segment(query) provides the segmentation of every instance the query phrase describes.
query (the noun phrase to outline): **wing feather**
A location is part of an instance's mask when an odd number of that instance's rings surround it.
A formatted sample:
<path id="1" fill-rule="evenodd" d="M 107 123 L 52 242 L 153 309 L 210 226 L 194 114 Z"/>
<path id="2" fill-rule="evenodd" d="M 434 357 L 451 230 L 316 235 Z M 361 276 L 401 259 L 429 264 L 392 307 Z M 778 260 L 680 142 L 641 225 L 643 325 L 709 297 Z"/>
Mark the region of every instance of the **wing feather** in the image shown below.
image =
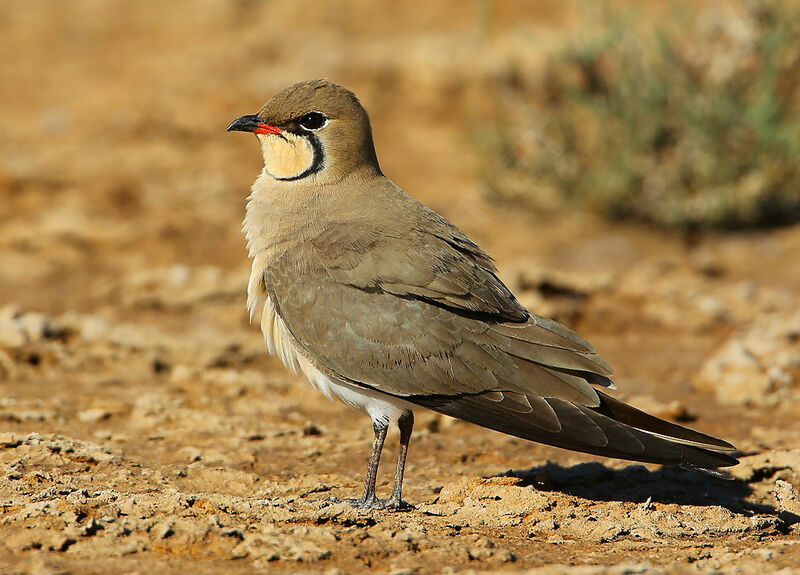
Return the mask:
<path id="1" fill-rule="evenodd" d="M 342 283 L 362 288 L 374 288 L 397 296 L 417 298 L 462 311 L 485 314 L 509 321 L 525 321 L 529 314 L 497 276 L 495 267 L 479 247 L 465 239 L 448 241 L 422 228 L 405 230 L 401 232 L 377 228 L 372 224 L 348 222 L 331 224 L 311 242 L 315 257 L 331 277 Z M 454 227 L 451 236 L 459 233 Z"/>

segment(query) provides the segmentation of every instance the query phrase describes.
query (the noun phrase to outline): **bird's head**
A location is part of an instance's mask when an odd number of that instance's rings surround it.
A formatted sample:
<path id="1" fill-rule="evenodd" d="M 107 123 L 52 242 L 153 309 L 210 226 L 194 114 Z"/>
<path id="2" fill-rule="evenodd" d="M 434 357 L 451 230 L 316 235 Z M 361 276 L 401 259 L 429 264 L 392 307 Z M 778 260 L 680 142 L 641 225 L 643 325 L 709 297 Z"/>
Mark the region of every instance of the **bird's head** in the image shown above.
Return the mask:
<path id="1" fill-rule="evenodd" d="M 243 116 L 233 121 L 226 130 L 251 132 L 257 135 L 261 145 L 266 172 L 276 180 L 289 182 L 310 181 L 317 183 L 333 183 L 355 173 L 372 174 L 380 173 L 374 147 L 368 115 L 354 94 L 343 87 L 325 80 L 317 79 L 291 85 L 273 96 L 257 114 Z"/>

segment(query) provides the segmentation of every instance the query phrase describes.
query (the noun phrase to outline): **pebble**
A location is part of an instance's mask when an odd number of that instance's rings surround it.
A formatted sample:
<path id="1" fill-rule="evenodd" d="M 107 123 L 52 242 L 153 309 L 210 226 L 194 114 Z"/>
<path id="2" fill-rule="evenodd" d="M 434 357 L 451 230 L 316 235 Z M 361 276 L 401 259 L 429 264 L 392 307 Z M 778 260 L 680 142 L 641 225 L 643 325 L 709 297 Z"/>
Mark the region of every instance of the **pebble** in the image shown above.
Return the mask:
<path id="1" fill-rule="evenodd" d="M 95 423 L 110 418 L 112 414 L 107 410 L 99 408 L 93 408 L 78 412 L 77 416 L 80 421 L 86 423 Z"/>

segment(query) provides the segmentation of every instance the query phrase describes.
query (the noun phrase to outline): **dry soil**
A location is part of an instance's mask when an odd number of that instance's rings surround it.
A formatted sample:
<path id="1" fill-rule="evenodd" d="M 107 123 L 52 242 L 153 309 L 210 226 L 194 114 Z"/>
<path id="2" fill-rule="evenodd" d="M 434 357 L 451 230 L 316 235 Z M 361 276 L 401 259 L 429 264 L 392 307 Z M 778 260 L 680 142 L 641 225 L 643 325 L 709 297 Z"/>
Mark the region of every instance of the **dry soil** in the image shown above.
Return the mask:
<path id="1" fill-rule="evenodd" d="M 479 179 L 475 135 L 489 119 L 486 102 L 511 65 L 534 72 L 542 54 L 578 28 L 581 2 L 277 2 L 197 0 L 133 2 L 94 0 L 0 1 L 0 573 L 375 573 L 500 572 L 558 573 L 791 572 L 800 562 L 800 316 L 800 228 L 684 239 L 638 227 L 611 225 L 581 214 L 534 215 L 488 201 Z M 616 370 L 620 398 L 735 443 L 744 454 L 729 483 L 682 471 L 594 458 L 539 446 L 431 414 L 419 414 L 406 481 L 407 512 L 359 512 L 331 499 L 358 495 L 372 433 L 368 419 L 325 399 L 267 355 L 259 332 L 248 321 L 243 306 L 248 267 L 240 226 L 247 189 L 261 167 L 255 141 L 223 130 L 234 117 L 255 111 L 269 95 L 291 82 L 323 75 L 354 88 L 371 113 L 383 170 L 406 190 L 456 222 L 496 258 L 502 276 L 531 309 L 567 323 L 591 341 Z M 658 15 L 669 3 L 647 2 L 647 13 Z M 380 475 L 380 492 L 390 489 L 391 471 Z"/>

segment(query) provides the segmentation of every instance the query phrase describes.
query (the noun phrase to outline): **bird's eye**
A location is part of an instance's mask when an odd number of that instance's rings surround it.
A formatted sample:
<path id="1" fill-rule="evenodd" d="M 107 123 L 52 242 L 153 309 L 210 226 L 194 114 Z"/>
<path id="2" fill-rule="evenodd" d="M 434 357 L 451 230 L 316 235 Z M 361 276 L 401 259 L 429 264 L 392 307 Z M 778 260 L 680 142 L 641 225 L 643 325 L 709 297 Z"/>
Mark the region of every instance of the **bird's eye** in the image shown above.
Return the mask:
<path id="1" fill-rule="evenodd" d="M 324 126 L 328 120 L 324 115 L 318 112 L 310 112 L 303 115 L 298 121 L 300 126 L 308 130 L 315 130 Z"/>

